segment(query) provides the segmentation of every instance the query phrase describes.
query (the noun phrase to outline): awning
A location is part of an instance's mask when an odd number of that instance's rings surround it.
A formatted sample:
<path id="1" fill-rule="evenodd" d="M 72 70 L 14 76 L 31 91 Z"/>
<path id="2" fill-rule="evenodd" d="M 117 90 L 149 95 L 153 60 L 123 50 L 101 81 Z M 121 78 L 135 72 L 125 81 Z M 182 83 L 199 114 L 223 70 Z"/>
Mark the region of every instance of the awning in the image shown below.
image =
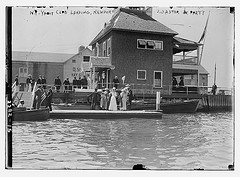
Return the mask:
<path id="1" fill-rule="evenodd" d="M 198 46 L 203 45 L 196 42 L 192 41 L 182 38 L 178 37 L 174 37 L 173 40 L 173 54 L 179 53 L 184 51 L 185 52 L 197 50 Z"/>
<path id="2" fill-rule="evenodd" d="M 147 41 L 147 45 L 150 46 L 155 46 L 155 43 L 152 41 Z"/>
<path id="3" fill-rule="evenodd" d="M 90 63 L 90 68 L 94 68 L 92 67 L 99 68 L 111 68 L 109 69 L 113 68 L 113 65 L 111 63 L 110 57 L 101 57 L 91 56 Z"/>
<path id="4" fill-rule="evenodd" d="M 146 45 L 146 41 L 144 40 L 138 40 L 138 43 L 141 45 Z"/>

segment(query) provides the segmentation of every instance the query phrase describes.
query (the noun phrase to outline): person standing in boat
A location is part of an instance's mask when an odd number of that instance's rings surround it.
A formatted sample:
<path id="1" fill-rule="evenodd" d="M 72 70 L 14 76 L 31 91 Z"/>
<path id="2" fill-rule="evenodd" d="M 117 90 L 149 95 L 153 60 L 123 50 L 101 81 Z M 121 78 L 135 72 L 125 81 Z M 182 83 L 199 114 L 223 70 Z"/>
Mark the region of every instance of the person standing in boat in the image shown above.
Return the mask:
<path id="1" fill-rule="evenodd" d="M 41 86 L 38 86 L 38 88 L 35 92 L 35 96 L 34 100 L 35 104 L 34 103 L 35 106 L 34 107 L 35 109 L 39 109 L 40 107 L 41 101 L 41 97 L 42 93 Z"/>
<path id="2" fill-rule="evenodd" d="M 42 75 L 42 81 L 43 89 L 46 89 L 46 79 L 44 75 Z"/>
<path id="3" fill-rule="evenodd" d="M 49 107 L 49 110 L 52 111 L 52 107 L 51 106 L 53 93 L 51 88 L 50 88 L 47 93 L 46 104 L 46 108 Z"/>
<path id="4" fill-rule="evenodd" d="M 96 90 L 89 95 L 88 96 L 88 101 L 90 97 L 91 100 L 91 109 L 94 110 L 96 109 L 96 107 L 100 100 L 100 95 L 97 91 L 97 88 L 94 89 Z"/>
<path id="5" fill-rule="evenodd" d="M 111 99 L 110 97 L 110 102 L 108 110 L 116 111 L 117 109 L 117 103 L 116 98 L 117 96 L 116 89 L 114 86 L 112 90 L 110 93 Z"/>
<path id="6" fill-rule="evenodd" d="M 60 90 L 61 84 L 62 84 L 60 79 L 58 75 L 54 82 L 54 86 L 56 87 L 56 91 L 59 92 L 60 92 Z"/>

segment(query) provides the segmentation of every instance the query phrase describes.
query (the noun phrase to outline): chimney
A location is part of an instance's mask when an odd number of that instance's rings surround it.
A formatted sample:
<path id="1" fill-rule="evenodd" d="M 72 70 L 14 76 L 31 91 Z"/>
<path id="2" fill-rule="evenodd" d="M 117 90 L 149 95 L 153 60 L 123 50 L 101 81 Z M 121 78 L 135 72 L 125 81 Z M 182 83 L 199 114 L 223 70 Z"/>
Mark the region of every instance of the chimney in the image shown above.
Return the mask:
<path id="1" fill-rule="evenodd" d="M 79 48 L 79 52 L 78 50 L 79 53 L 86 48 L 84 47 L 86 46 L 81 45 Z"/>

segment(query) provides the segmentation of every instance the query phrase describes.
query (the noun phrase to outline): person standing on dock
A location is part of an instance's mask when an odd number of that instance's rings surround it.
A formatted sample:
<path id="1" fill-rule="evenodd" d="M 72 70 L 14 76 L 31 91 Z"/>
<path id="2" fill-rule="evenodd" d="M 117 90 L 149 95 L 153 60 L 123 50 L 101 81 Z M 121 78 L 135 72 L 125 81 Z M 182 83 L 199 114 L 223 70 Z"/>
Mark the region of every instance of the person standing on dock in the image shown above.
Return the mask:
<path id="1" fill-rule="evenodd" d="M 77 88 L 78 83 L 76 82 L 78 82 L 76 78 L 77 77 L 74 77 L 73 82 L 73 88 Z"/>
<path id="2" fill-rule="evenodd" d="M 18 75 L 16 75 L 15 82 L 16 90 L 18 93 L 19 89 L 19 84 Z"/>
<path id="3" fill-rule="evenodd" d="M 88 83 L 86 76 L 85 77 L 85 74 L 81 80 L 82 87 L 83 89 L 87 89 Z"/>
<path id="4" fill-rule="evenodd" d="M 131 106 L 133 98 L 133 94 L 129 84 L 126 85 L 127 93 L 127 105 L 128 103 L 127 109 L 130 110 L 131 110 Z"/>
<path id="5" fill-rule="evenodd" d="M 42 84 L 42 76 L 40 74 L 39 77 L 37 80 L 37 84 L 40 85 Z"/>
<path id="6" fill-rule="evenodd" d="M 217 86 L 214 82 L 214 85 L 212 87 L 212 94 L 215 95 L 216 95 L 217 87 Z"/>
<path id="7" fill-rule="evenodd" d="M 65 90 L 64 89 L 65 92 L 70 90 L 70 85 L 69 78 L 66 78 L 63 83 Z"/>
<path id="8" fill-rule="evenodd" d="M 117 109 L 117 103 L 116 98 L 117 96 L 116 89 L 114 86 L 111 93 L 110 91 L 110 97 L 111 95 L 110 102 L 108 110 L 116 111 Z"/>
<path id="9" fill-rule="evenodd" d="M 173 77 L 172 84 L 173 90 L 175 90 L 178 84 L 176 79 L 177 78 Z"/>
<path id="10" fill-rule="evenodd" d="M 94 110 L 96 109 L 96 105 L 99 103 L 100 99 L 100 95 L 97 91 L 97 88 L 95 88 L 95 91 L 89 95 L 88 96 L 88 100 L 90 97 L 91 101 L 91 109 Z"/>
<path id="11" fill-rule="evenodd" d="M 113 80 L 113 88 L 114 86 L 117 90 L 117 88 L 120 83 L 117 76 L 115 76 L 115 78 Z"/>
<path id="12" fill-rule="evenodd" d="M 126 109 L 127 111 L 127 105 L 126 107 L 127 103 L 128 94 L 126 88 L 122 89 L 121 95 L 120 93 L 122 100 L 121 98 L 122 102 L 122 106 L 121 110 L 125 111 Z"/>
<path id="13" fill-rule="evenodd" d="M 184 81 L 182 76 L 181 75 L 179 85 L 180 87 L 184 86 Z"/>
<path id="14" fill-rule="evenodd" d="M 104 89 L 103 89 L 101 94 L 100 107 L 102 110 L 106 110 L 107 108 L 107 91 Z"/>
<path id="15" fill-rule="evenodd" d="M 59 92 L 60 92 L 61 82 L 60 78 L 59 77 L 58 75 L 54 82 L 54 86 L 56 87 L 56 91 Z"/>

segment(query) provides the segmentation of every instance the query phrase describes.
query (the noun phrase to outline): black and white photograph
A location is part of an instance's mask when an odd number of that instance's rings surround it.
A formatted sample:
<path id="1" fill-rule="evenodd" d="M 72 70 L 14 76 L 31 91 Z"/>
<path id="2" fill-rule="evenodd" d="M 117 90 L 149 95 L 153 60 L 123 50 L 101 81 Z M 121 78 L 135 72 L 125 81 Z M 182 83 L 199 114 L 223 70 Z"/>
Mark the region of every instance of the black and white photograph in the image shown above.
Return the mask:
<path id="1" fill-rule="evenodd" d="M 39 6 L 5 6 L 6 21 L 5 70 L 6 90 L 5 103 L 5 168 L 16 170 L 141 170 L 160 171 L 235 171 L 235 108 L 235 40 L 235 20 L 236 8 L 232 6 L 140 6 L 123 5 L 119 6 L 110 5 L 98 6 Z"/>

